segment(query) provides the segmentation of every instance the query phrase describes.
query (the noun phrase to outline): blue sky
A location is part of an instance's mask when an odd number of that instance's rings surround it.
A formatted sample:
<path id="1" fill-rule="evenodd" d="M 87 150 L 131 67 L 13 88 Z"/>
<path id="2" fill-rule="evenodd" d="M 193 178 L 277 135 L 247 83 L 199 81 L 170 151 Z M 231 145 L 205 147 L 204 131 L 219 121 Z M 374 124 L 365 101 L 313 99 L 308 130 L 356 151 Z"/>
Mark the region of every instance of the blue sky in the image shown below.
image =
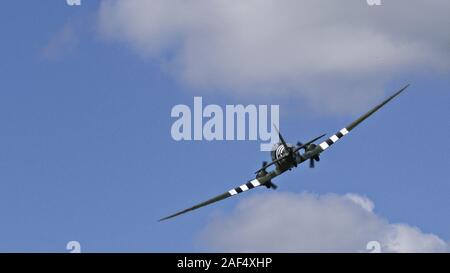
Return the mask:
<path id="1" fill-rule="evenodd" d="M 382 92 L 374 93 L 360 106 L 331 107 L 332 101 L 322 108 L 309 94 L 292 101 L 292 95 L 275 95 L 271 93 L 243 95 L 233 90 L 236 85 L 216 81 L 213 86 L 186 82 L 162 60 L 178 53 L 171 47 L 148 54 L 135 44 L 102 35 L 98 23 L 99 1 L 83 1 L 80 7 L 69 7 L 62 1 L 8 1 L 2 4 L 1 14 L 0 111 L 0 251 L 41 251 L 64 252 L 66 243 L 74 239 L 81 243 L 83 251 L 143 251 L 148 252 L 205 251 L 209 249 L 201 235 L 215 214 L 231 212 L 240 201 L 262 194 L 266 189 L 258 189 L 160 224 L 157 219 L 226 191 L 252 178 L 252 174 L 269 155 L 259 151 L 259 141 L 205 142 L 173 141 L 169 131 L 174 120 L 170 115 L 172 107 L 180 103 L 192 106 L 194 96 L 203 96 L 204 104 L 280 104 L 280 123 L 284 136 L 292 142 L 309 139 L 323 132 L 332 134 L 356 118 L 358 114 L 406 83 L 411 83 L 410 89 L 322 155 L 322 161 L 312 170 L 303 166 L 276 179 L 280 192 L 308 192 L 320 195 L 330 193 L 341 195 L 351 192 L 370 198 L 375 204 L 375 213 L 394 223 L 404 223 L 418 227 L 425 233 L 432 233 L 445 241 L 450 241 L 450 186 L 448 178 L 450 125 L 448 120 L 450 99 L 448 69 L 424 65 L 398 71 L 380 84 Z M 275 86 L 277 78 L 269 84 Z"/>

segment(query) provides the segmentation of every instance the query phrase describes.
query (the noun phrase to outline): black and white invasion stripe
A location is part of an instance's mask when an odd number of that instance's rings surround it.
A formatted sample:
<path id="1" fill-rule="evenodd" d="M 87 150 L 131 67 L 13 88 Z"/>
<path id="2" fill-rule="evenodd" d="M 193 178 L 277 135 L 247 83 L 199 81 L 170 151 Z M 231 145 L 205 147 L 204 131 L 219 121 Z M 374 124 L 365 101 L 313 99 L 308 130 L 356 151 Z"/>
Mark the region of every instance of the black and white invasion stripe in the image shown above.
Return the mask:
<path id="1" fill-rule="evenodd" d="M 345 128 L 343 128 L 337 133 L 329 138 L 325 141 L 323 142 L 319 145 L 322 150 L 322 151 L 326 149 L 336 142 L 342 137 L 349 133 L 349 131 Z"/>
<path id="2" fill-rule="evenodd" d="M 260 186 L 261 184 L 257 179 L 253 179 L 247 183 L 240 186 L 229 191 L 230 196 L 231 195 L 235 195 L 239 193 L 243 192 L 256 187 Z"/>

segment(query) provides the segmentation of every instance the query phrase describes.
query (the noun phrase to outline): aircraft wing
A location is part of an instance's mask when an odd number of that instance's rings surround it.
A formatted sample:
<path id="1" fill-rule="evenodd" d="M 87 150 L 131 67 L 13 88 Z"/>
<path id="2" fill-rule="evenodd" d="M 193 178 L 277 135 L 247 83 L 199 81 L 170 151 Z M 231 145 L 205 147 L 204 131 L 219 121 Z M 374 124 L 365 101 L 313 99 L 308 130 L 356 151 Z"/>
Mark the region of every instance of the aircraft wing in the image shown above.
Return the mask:
<path id="1" fill-rule="evenodd" d="M 407 88 L 409 87 L 409 84 L 408 84 L 391 96 L 376 106 L 366 113 L 364 114 L 354 121 L 326 140 L 321 143 L 317 148 L 318 149 L 319 149 L 318 153 L 322 152 L 338 141 L 341 138 L 346 135 L 358 125 L 370 116 L 381 108 L 386 104 L 397 96 Z"/>
<path id="2" fill-rule="evenodd" d="M 410 85 L 407 85 L 401 89 L 381 103 L 363 115 L 353 122 L 348 125 L 332 136 L 328 139 L 317 146 L 317 153 L 320 153 L 327 149 L 341 138 L 346 135 L 359 124 L 370 116 L 406 89 Z M 222 200 L 245 191 L 249 190 L 264 184 L 267 180 L 268 182 L 267 177 L 261 177 L 260 180 L 256 179 L 251 180 L 245 184 L 231 190 L 206 201 L 184 210 L 163 218 L 158 221 L 166 220 L 188 212 L 208 205 Z M 321 137 L 319 137 L 313 140 L 315 141 Z"/>
<path id="3" fill-rule="evenodd" d="M 169 216 L 163 218 L 158 221 L 161 221 L 166 220 L 177 216 L 188 212 L 208 205 L 222 200 L 245 191 L 249 190 L 264 184 L 265 183 L 261 183 L 258 179 L 254 179 L 240 186 L 230 190 L 229 191 L 201 203 L 194 206 L 178 212 Z"/>

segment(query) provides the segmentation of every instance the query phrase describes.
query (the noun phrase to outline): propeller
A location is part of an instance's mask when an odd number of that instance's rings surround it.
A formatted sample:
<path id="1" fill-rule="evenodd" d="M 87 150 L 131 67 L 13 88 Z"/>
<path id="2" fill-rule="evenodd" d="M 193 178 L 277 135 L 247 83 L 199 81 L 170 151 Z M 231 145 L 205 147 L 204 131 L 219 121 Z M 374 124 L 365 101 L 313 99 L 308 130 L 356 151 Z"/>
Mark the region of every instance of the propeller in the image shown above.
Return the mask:
<path id="1" fill-rule="evenodd" d="M 288 153 L 286 157 L 289 158 L 294 166 L 297 167 L 297 163 L 294 157 L 294 153 L 295 153 L 292 148 L 288 146 L 281 134 L 279 130 L 275 124 L 273 124 L 274 127 L 278 134 L 280 140 L 285 149 Z"/>
<path id="2" fill-rule="evenodd" d="M 309 159 L 309 166 L 310 168 L 314 168 L 315 167 L 315 163 L 316 161 L 319 162 L 320 160 L 320 159 L 319 155 L 316 155 L 310 158 Z M 310 144 L 306 147 L 305 151 L 310 151 L 314 150 L 317 146 L 316 144 L 312 143 Z"/>
<path id="3" fill-rule="evenodd" d="M 269 165 L 270 166 L 267 161 L 263 161 L 262 163 L 262 167 L 257 171 L 254 173 L 258 175 L 255 177 L 259 178 L 257 177 L 262 177 L 266 175 L 267 173 L 266 169 Z"/>
<path id="4" fill-rule="evenodd" d="M 299 143 L 302 145 L 300 145 L 296 148 L 295 148 L 293 152 L 295 153 L 296 152 L 300 150 L 301 149 L 305 149 L 306 152 L 307 150 L 307 149 L 311 147 L 315 148 L 317 146 L 312 142 L 314 142 L 326 135 L 327 134 L 322 134 L 322 135 L 315 138 L 311 140 L 304 144 L 301 144 L 301 143 L 302 142 L 297 142 Z M 312 146 L 313 145 L 315 146 Z"/>
<path id="5" fill-rule="evenodd" d="M 298 147 L 303 147 L 304 149 L 304 144 L 301 142 L 299 141 L 296 143 Z M 305 150 L 306 150 L 306 149 L 305 148 Z"/>
<path id="6" fill-rule="evenodd" d="M 275 190 L 279 187 L 278 186 L 270 181 L 269 181 L 265 183 L 265 186 L 268 188 L 273 188 L 271 189 Z"/>

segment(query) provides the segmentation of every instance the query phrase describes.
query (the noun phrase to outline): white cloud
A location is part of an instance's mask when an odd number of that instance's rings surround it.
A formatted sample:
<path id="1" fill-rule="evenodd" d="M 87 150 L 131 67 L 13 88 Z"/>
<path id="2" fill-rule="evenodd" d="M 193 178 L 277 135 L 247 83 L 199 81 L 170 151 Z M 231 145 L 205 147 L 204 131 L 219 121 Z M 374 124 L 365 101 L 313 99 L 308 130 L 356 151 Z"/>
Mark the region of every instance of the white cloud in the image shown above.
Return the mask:
<path id="1" fill-rule="evenodd" d="M 373 212 L 374 207 L 375 207 L 373 202 L 369 199 L 366 197 L 361 196 L 357 194 L 349 193 L 344 196 L 346 197 L 358 205 L 370 212 Z"/>
<path id="2" fill-rule="evenodd" d="M 426 1 L 410 0 L 384 1 L 382 6 L 371 7 L 363 0 L 336 1 L 332 0 L 252 0 L 238 1 L 218 0 L 214 1 L 204 0 L 191 1 L 177 0 L 129 0 L 125 1 L 102 1 L 99 13 L 99 29 L 104 37 L 124 42 L 145 58 L 161 61 L 163 67 L 184 83 L 191 87 L 230 93 L 241 96 L 272 94 L 305 100 L 307 104 L 332 113 L 347 113 L 361 110 L 382 95 L 385 84 L 394 79 L 402 79 L 404 73 L 433 69 L 447 71 L 450 66 L 450 39 L 447 28 L 450 24 L 449 1 L 435 0 Z"/>
<path id="3" fill-rule="evenodd" d="M 372 201 L 365 197 L 355 194 L 339 195 L 335 194 L 317 195 L 306 193 L 299 194 L 283 193 L 273 193 L 254 196 L 243 200 L 232 213 L 215 217 L 202 233 L 201 240 L 207 248 L 216 251 L 259 252 L 368 252 L 365 247 L 369 241 L 379 241 L 382 252 L 440 252 L 449 251 L 449 245 L 436 235 L 424 233 L 417 228 L 404 224 L 392 224 L 373 212 L 374 205 Z"/>

